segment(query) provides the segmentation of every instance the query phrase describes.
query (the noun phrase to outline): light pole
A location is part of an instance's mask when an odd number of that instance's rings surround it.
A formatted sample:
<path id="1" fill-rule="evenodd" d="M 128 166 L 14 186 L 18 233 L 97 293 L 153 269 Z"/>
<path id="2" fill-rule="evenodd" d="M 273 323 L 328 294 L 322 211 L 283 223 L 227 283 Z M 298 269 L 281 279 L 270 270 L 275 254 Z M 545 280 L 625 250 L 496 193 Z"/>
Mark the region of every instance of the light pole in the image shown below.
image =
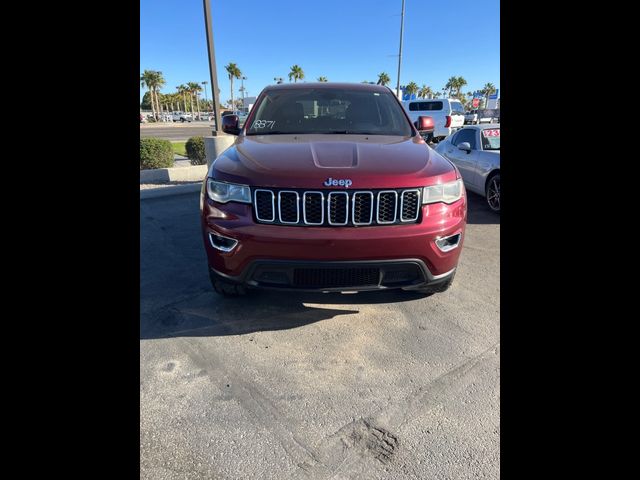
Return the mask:
<path id="1" fill-rule="evenodd" d="M 397 89 L 396 95 L 400 98 L 400 83 L 401 61 L 402 57 L 403 35 L 404 16 L 405 8 L 405 0 L 402 0 L 401 24 L 400 35 L 400 41 L 398 61 Z"/>
<path id="2" fill-rule="evenodd" d="M 245 97 L 244 80 L 248 80 L 246 76 L 242 76 L 241 79 L 241 84 L 242 96 L 243 104 L 242 108 L 244 111 L 245 105 Z"/>
<path id="3" fill-rule="evenodd" d="M 200 83 L 204 86 L 205 92 L 205 101 L 208 109 L 208 104 L 207 87 L 208 81 L 203 81 Z"/>
<path id="4" fill-rule="evenodd" d="M 283 82 L 283 78 L 281 77 L 274 77 L 274 81 L 278 84 L 284 83 Z"/>
<path id="5" fill-rule="evenodd" d="M 207 40 L 207 46 L 209 58 L 209 66 L 212 89 L 212 98 L 215 122 L 215 126 L 211 136 L 215 136 L 222 134 L 219 107 L 219 92 L 213 38 L 213 31 L 211 9 L 211 0 L 203 0 L 205 17 L 205 25 Z"/>

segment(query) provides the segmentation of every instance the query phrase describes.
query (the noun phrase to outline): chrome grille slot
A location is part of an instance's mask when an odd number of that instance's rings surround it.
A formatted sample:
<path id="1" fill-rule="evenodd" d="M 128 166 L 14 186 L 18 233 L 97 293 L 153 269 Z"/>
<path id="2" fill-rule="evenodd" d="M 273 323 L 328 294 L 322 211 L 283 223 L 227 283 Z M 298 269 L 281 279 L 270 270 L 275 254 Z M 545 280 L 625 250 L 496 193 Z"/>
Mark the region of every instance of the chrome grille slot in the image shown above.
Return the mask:
<path id="1" fill-rule="evenodd" d="M 409 190 L 404 190 L 401 195 L 400 216 L 400 220 L 403 222 L 412 222 L 417 220 L 420 210 L 419 206 L 420 200 L 420 191 L 417 189 L 411 189 Z"/>
<path id="2" fill-rule="evenodd" d="M 312 191 L 308 191 L 303 193 L 303 220 L 305 224 L 312 225 L 322 225 L 324 222 L 324 195 L 322 192 Z"/>
<path id="3" fill-rule="evenodd" d="M 330 192 L 328 196 L 328 220 L 329 224 L 334 226 L 339 225 L 346 225 L 348 222 L 348 192 Z"/>
<path id="4" fill-rule="evenodd" d="M 278 192 L 278 210 L 280 222 L 288 224 L 296 224 L 300 221 L 299 208 L 299 194 L 295 191 L 283 191 Z"/>
<path id="5" fill-rule="evenodd" d="M 254 193 L 254 200 L 256 216 L 257 220 L 264 222 L 271 222 L 275 221 L 275 215 L 274 194 L 271 190 L 256 189 Z"/>
<path id="6" fill-rule="evenodd" d="M 396 222 L 398 195 L 396 191 L 390 190 L 378 192 L 377 201 L 377 223 L 382 224 L 390 224 Z"/>
<path id="7" fill-rule="evenodd" d="M 352 200 L 352 223 L 357 226 L 362 225 L 368 225 L 372 223 L 373 219 L 373 192 L 365 192 L 359 191 L 353 193 Z"/>
<path id="8" fill-rule="evenodd" d="M 419 188 L 353 191 L 325 189 L 321 190 L 254 188 L 253 193 L 254 202 L 253 207 L 255 219 L 258 223 L 267 223 L 276 225 L 321 227 L 352 226 L 362 227 L 380 225 L 393 225 L 419 222 L 421 209 L 421 192 Z"/>

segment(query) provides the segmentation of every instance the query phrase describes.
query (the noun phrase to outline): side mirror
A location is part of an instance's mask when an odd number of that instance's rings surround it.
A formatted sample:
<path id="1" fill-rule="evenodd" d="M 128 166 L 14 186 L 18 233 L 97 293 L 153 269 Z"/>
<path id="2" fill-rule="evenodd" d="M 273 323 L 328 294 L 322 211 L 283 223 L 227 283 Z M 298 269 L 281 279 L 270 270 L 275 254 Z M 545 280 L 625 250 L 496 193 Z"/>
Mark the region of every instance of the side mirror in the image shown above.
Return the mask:
<path id="1" fill-rule="evenodd" d="M 222 131 L 229 134 L 235 135 L 239 135 L 240 131 L 239 124 L 239 117 L 234 114 L 230 114 L 222 117 Z"/>
<path id="2" fill-rule="evenodd" d="M 419 132 L 433 132 L 435 126 L 433 117 L 429 116 L 419 116 L 417 121 L 414 124 Z"/>
<path id="3" fill-rule="evenodd" d="M 471 152 L 471 147 L 469 143 L 470 142 L 463 142 L 458 145 L 458 149 L 466 152 L 469 153 Z"/>

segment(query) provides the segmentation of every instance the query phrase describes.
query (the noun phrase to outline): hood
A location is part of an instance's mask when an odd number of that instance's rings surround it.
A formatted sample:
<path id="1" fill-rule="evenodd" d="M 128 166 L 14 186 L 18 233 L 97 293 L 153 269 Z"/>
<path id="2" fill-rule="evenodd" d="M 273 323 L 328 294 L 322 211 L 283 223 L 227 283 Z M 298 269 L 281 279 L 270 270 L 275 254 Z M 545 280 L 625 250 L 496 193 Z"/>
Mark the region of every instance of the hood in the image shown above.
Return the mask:
<path id="1" fill-rule="evenodd" d="M 219 180 L 262 187 L 321 189 L 330 188 L 343 189 L 350 180 L 350 189 L 404 188 L 424 186 L 454 180 L 457 175 L 452 164 L 426 145 L 419 136 L 409 137 L 362 135 L 267 135 L 263 136 L 239 136 L 235 143 L 218 157 L 211 167 L 209 175 Z M 340 184 L 327 186 L 332 180 L 346 180 Z"/>

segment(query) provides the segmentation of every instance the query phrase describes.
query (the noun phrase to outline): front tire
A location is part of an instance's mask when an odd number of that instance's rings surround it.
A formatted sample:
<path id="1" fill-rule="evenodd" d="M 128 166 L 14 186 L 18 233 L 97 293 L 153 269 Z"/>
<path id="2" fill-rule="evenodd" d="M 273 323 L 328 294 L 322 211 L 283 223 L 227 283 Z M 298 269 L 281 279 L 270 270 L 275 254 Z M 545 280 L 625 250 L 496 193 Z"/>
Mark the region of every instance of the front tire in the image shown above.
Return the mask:
<path id="1" fill-rule="evenodd" d="M 496 213 L 500 213 L 500 173 L 496 173 L 491 175 L 487 181 L 485 189 L 485 194 L 489 208 Z"/>

